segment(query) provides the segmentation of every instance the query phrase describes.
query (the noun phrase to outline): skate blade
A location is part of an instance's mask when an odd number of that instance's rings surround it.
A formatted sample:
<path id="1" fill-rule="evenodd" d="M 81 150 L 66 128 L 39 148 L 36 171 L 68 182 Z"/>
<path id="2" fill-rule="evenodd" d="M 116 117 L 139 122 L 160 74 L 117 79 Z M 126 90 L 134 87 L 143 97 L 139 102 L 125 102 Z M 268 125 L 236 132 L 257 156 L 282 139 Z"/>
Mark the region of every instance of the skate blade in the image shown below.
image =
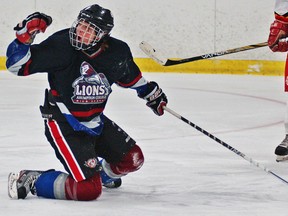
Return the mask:
<path id="1" fill-rule="evenodd" d="M 8 196 L 12 199 L 18 199 L 17 185 L 17 181 L 19 177 L 19 174 L 14 173 L 10 173 L 8 177 Z"/>
<path id="2" fill-rule="evenodd" d="M 277 155 L 276 160 L 278 162 L 288 162 L 288 155 L 282 156 Z"/>

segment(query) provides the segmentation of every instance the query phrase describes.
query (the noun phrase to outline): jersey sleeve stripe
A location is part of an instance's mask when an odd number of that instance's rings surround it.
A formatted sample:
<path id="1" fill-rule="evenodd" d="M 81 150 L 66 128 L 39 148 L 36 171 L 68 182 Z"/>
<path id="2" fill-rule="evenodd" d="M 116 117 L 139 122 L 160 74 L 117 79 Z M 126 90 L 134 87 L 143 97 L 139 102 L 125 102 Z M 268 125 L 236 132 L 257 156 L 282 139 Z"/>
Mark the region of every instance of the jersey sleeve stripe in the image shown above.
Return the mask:
<path id="1" fill-rule="evenodd" d="M 122 87 L 127 88 L 134 86 L 142 77 L 142 73 L 139 73 L 137 77 L 132 81 L 128 83 L 125 83 L 117 82 L 118 85 Z"/>

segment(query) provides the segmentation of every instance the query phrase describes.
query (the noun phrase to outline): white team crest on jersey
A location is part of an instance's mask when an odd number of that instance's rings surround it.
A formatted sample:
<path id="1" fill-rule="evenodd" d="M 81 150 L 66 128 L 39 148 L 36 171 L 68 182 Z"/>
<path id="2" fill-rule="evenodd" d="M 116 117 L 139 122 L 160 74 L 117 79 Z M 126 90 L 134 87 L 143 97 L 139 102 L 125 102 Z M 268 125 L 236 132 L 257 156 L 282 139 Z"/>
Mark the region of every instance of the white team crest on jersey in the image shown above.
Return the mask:
<path id="1" fill-rule="evenodd" d="M 102 103 L 106 101 L 108 97 L 112 90 L 110 85 L 106 77 L 103 73 L 97 73 L 90 64 L 84 61 L 81 65 L 80 70 L 81 76 L 74 81 L 72 85 L 74 89 L 73 95 L 71 99 L 72 99 L 73 103 L 78 104 L 93 104 Z"/>
<path id="2" fill-rule="evenodd" d="M 96 158 L 92 158 L 88 159 L 87 162 L 86 160 L 84 165 L 87 167 L 91 168 L 95 168 L 97 164 L 97 162 L 98 162 Z"/>

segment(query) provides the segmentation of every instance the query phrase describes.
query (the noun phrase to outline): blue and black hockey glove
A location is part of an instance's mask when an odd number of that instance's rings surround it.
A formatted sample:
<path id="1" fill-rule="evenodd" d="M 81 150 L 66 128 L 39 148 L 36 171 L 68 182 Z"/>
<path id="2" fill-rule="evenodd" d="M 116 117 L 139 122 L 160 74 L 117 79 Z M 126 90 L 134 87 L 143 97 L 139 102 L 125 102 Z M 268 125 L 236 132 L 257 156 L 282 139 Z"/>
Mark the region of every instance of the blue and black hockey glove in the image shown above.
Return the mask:
<path id="1" fill-rule="evenodd" d="M 147 84 L 147 88 L 146 95 L 139 95 L 138 93 L 138 96 L 146 100 L 148 100 L 147 101 L 146 105 L 151 108 L 156 115 L 160 116 L 164 114 L 164 110 L 163 108 L 168 102 L 168 100 L 165 94 L 156 82 L 152 81 L 148 83 Z"/>

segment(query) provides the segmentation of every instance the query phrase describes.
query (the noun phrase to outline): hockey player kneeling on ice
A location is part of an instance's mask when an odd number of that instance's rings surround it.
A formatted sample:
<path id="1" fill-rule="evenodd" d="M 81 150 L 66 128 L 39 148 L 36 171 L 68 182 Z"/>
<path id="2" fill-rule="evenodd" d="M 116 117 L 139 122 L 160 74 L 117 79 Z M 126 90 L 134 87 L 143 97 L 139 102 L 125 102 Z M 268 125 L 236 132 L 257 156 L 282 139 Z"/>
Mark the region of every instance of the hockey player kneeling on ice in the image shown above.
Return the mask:
<path id="1" fill-rule="evenodd" d="M 138 96 L 147 101 L 146 105 L 152 109 L 155 114 L 160 116 L 164 113 L 163 108 L 167 103 L 167 97 L 156 82 L 146 80 L 133 60 L 129 46 L 124 42 L 110 36 L 114 23 L 111 11 L 95 4 L 81 10 L 76 20 L 71 27 L 55 33 L 39 44 L 32 44 L 37 33 L 44 32 L 52 22 L 52 18 L 45 14 L 37 12 L 30 15 L 15 27 L 16 33 L 16 39 L 8 46 L 6 65 L 9 71 L 18 76 L 25 76 L 37 73 L 47 73 L 50 89 L 45 90 L 44 104 L 40 108 L 44 121 L 46 138 L 53 148 L 56 156 L 63 165 L 67 173 L 53 170 L 23 170 L 18 173 L 10 173 L 8 180 L 8 195 L 14 199 L 24 199 L 30 192 L 35 195 L 47 198 L 75 200 L 95 200 L 102 194 L 102 186 L 113 188 L 120 187 L 122 182 L 121 178 L 129 173 L 139 170 L 144 162 L 144 157 L 140 148 L 132 138 L 114 122 L 107 117 L 103 112 L 109 96 L 112 91 L 110 86 L 115 83 L 119 86 L 136 90 Z"/>

